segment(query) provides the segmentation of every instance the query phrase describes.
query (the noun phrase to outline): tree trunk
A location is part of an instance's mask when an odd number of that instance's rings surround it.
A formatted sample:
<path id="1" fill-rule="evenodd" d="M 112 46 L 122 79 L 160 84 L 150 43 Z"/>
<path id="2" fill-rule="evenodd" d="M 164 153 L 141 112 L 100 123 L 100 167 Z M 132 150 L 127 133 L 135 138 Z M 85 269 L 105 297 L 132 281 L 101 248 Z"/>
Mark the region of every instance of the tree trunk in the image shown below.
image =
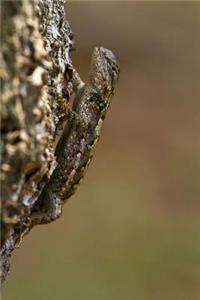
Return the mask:
<path id="1" fill-rule="evenodd" d="M 1 114 L 2 119 L 1 130 L 1 189 L 2 204 L 1 223 L 1 281 L 5 279 L 9 269 L 9 260 L 11 253 L 24 235 L 30 231 L 29 220 L 30 212 L 44 185 L 45 179 L 50 177 L 56 165 L 54 153 L 56 137 L 67 118 L 68 100 L 72 92 L 72 86 L 73 68 L 70 55 L 73 45 L 73 34 L 65 17 L 64 0 L 39 0 L 35 1 L 27 0 L 13 1 L 2 1 L 2 37 L 1 68 L 0 72 L 1 80 L 1 93 L 2 97 Z"/>

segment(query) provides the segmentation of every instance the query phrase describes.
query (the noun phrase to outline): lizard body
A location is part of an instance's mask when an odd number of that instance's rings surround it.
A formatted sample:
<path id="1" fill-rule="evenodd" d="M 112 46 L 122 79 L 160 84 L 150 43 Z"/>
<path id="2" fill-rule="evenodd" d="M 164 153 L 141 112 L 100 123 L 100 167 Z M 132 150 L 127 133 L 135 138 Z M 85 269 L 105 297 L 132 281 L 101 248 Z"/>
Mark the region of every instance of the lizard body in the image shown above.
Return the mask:
<path id="1" fill-rule="evenodd" d="M 119 74 L 119 66 L 112 52 L 102 47 L 96 47 L 92 55 L 91 64 L 88 81 L 85 85 L 76 83 L 75 86 L 81 86 L 77 93 L 69 118 L 62 135 L 57 145 L 55 152 L 57 162 L 57 166 L 53 172 L 51 177 L 46 184 L 37 202 L 34 206 L 31 215 L 32 225 L 50 222 L 60 216 L 63 204 L 75 191 L 84 175 L 94 153 L 95 148 L 100 136 L 101 128 L 112 97 Z"/>

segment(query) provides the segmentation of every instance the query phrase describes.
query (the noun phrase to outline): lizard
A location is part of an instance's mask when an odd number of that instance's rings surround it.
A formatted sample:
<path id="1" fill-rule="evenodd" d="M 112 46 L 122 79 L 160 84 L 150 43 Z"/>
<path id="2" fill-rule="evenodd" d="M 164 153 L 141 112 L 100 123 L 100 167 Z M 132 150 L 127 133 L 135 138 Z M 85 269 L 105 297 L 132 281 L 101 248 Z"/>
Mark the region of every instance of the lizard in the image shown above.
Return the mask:
<path id="1" fill-rule="evenodd" d="M 34 205 L 31 212 L 30 218 L 32 226 L 39 224 L 43 224 L 48 223 L 56 219 L 61 215 L 63 204 L 67 199 L 73 195 L 81 181 L 93 156 L 95 148 L 100 136 L 102 126 L 115 89 L 116 84 L 118 80 L 120 70 L 119 65 L 113 53 L 109 50 L 102 47 L 95 47 L 93 52 L 89 74 L 87 82 L 84 84 L 74 69 L 74 80 L 73 84 L 76 91 L 75 99 L 71 110 L 69 110 L 69 117 L 59 141 L 58 142 L 55 151 L 57 165 L 50 178 L 45 185 L 38 199 Z"/>

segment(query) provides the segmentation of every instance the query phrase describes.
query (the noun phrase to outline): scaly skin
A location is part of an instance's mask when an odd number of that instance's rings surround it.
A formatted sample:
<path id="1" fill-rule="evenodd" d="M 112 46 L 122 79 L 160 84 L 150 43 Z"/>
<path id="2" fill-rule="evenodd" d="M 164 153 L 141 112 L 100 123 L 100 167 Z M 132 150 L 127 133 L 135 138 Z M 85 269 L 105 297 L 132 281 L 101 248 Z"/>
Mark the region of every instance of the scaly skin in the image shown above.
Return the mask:
<path id="1" fill-rule="evenodd" d="M 33 225 L 37 224 L 48 223 L 59 217 L 62 211 L 63 204 L 75 191 L 84 175 L 94 153 L 95 148 L 100 136 L 102 125 L 113 95 L 115 86 L 117 82 L 119 74 L 119 66 L 112 52 L 101 47 L 96 47 L 93 53 L 88 81 L 84 86 L 82 82 L 75 83 L 75 86 L 81 86 L 77 93 L 69 119 L 56 148 L 56 156 L 58 164 L 51 177 L 45 186 L 37 202 L 33 208 L 31 216 L 31 221 Z"/>

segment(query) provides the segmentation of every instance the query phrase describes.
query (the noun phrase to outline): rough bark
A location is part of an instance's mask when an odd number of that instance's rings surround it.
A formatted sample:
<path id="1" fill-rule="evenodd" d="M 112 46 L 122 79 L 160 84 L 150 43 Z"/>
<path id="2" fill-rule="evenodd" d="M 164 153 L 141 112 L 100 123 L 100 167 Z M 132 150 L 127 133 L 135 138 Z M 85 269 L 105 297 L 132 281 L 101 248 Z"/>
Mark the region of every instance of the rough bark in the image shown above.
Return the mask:
<path id="1" fill-rule="evenodd" d="M 50 177 L 56 165 L 54 153 L 55 147 L 55 140 L 67 117 L 68 100 L 72 92 L 72 77 L 73 69 L 70 55 L 73 45 L 73 34 L 65 17 L 64 0 L 21 0 L 19 1 L 2 1 L 2 5 L 1 70 L 0 69 L 2 102 L 1 109 L 1 197 L 2 201 L 1 224 L 1 280 L 4 281 L 9 269 L 9 260 L 11 253 L 22 238 L 24 234 L 30 231 L 29 220 L 30 212 L 44 185 L 45 179 Z"/>

